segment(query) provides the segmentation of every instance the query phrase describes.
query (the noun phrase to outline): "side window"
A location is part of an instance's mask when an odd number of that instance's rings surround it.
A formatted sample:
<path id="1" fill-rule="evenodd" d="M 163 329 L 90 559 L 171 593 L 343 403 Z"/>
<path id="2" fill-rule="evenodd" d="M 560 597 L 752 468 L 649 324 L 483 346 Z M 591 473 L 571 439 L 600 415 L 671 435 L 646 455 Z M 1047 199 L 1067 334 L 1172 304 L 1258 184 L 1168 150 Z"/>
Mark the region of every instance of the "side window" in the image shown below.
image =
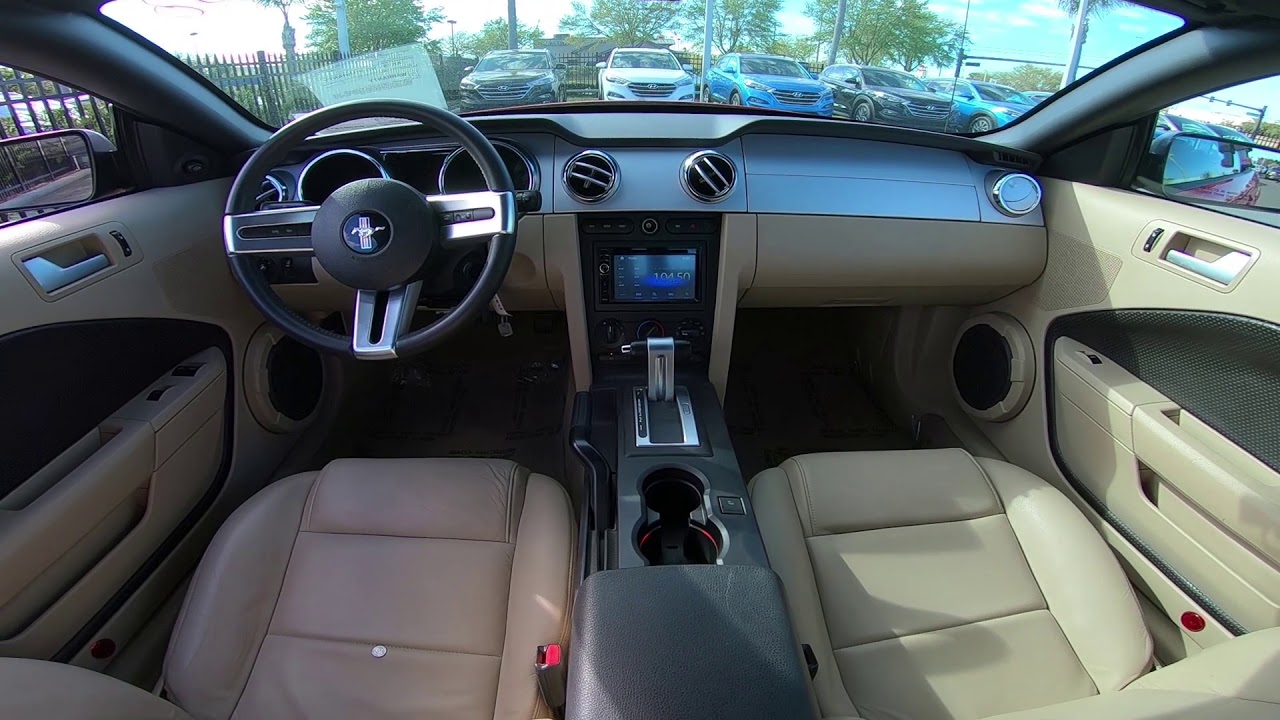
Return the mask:
<path id="1" fill-rule="evenodd" d="M 1280 226 L 1280 116 L 1273 123 L 1268 107 L 1280 107 L 1280 75 L 1189 98 L 1164 109 L 1155 117 L 1154 130 L 1135 182 L 1135 189 L 1160 195 L 1172 201 L 1187 203 Z"/>
<path id="2" fill-rule="evenodd" d="M 18 69 L 0 65 L 0 226 L 83 203 L 96 196 L 92 159 L 93 154 L 111 150 L 115 140 L 114 120 L 109 103 L 81 91 Z M 91 130 L 103 136 L 111 143 L 93 145 L 81 134 L 44 134 L 69 130 Z"/>

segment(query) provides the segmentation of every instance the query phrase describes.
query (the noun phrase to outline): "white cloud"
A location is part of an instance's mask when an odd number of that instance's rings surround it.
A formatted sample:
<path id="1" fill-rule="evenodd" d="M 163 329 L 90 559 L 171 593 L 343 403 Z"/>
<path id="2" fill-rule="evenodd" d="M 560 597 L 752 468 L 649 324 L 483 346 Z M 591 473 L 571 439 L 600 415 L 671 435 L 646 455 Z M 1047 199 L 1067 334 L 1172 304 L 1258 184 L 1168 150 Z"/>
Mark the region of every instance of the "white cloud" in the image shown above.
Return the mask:
<path id="1" fill-rule="evenodd" d="M 1021 14 L 1056 19 L 1062 19 L 1067 17 L 1066 13 L 1062 11 L 1054 0 L 1032 0 L 1019 6 L 1018 11 Z"/>
<path id="2" fill-rule="evenodd" d="M 1150 35 L 1150 30 L 1147 26 L 1131 23 L 1117 23 L 1116 28 L 1120 31 L 1146 37 Z"/>
<path id="3" fill-rule="evenodd" d="M 775 16 L 780 25 L 782 32 L 791 35 L 807 35 L 812 34 L 815 30 L 815 26 L 812 20 L 801 11 L 782 11 Z"/>

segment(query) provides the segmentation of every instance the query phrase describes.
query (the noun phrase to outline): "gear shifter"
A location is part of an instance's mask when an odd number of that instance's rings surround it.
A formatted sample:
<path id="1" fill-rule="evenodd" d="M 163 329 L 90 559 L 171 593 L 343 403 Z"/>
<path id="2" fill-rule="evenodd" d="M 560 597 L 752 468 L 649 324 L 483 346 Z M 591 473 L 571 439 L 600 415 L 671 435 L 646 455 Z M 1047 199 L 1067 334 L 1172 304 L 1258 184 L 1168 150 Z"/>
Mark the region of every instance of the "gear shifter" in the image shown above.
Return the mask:
<path id="1" fill-rule="evenodd" d="M 688 341 L 677 341 L 669 337 L 655 337 L 625 345 L 622 353 L 633 356 L 645 354 L 647 365 L 647 386 L 634 388 L 636 447 L 687 447 L 700 445 L 691 399 L 686 388 L 675 386 L 675 362 L 677 349 L 689 349 Z"/>

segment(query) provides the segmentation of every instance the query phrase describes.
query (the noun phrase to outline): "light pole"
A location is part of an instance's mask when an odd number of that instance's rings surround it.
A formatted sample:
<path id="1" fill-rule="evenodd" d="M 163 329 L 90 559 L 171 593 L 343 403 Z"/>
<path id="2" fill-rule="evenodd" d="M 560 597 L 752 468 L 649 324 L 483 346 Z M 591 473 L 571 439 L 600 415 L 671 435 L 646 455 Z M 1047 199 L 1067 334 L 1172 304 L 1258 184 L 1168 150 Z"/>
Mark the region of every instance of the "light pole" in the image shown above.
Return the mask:
<path id="1" fill-rule="evenodd" d="M 509 49 L 514 50 L 518 49 L 517 15 L 516 14 L 516 0 L 508 0 L 508 41 Z"/>
<path id="2" fill-rule="evenodd" d="M 835 64 L 837 61 L 837 55 L 840 43 L 843 25 L 845 20 L 846 12 L 847 0 L 839 0 L 832 43 L 828 55 L 828 64 Z"/>
<path id="3" fill-rule="evenodd" d="M 702 61 L 703 89 L 703 101 L 710 101 L 709 83 L 705 81 L 711 64 L 714 11 L 715 0 L 706 0 L 704 23 L 704 41 Z"/>
<path id="4" fill-rule="evenodd" d="M 344 58 L 350 56 L 351 52 L 348 31 L 348 22 L 346 8 L 346 0 L 335 0 L 335 15 L 338 47 L 339 51 Z"/>
<path id="5" fill-rule="evenodd" d="M 450 32 L 451 52 L 454 57 L 458 57 L 457 47 L 455 37 L 455 30 L 457 21 L 451 19 L 446 21 L 450 27 Z"/>
<path id="6" fill-rule="evenodd" d="M 1246 105 L 1230 100 L 1224 100 L 1211 96 L 1204 96 L 1208 101 L 1212 103 L 1216 102 L 1225 104 L 1229 107 L 1238 107 L 1248 111 L 1253 111 L 1248 114 L 1256 114 L 1256 120 L 1253 135 L 1255 141 L 1261 130 L 1263 121 L 1269 106 L 1256 107 Z"/>

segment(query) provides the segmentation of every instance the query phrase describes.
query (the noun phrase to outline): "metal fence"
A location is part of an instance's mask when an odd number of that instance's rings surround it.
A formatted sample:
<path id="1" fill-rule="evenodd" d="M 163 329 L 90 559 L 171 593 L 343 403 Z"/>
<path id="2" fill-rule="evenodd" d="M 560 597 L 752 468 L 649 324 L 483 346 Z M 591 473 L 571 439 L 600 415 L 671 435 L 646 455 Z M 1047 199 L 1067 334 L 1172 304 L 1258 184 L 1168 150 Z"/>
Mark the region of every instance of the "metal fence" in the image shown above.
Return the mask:
<path id="1" fill-rule="evenodd" d="M 0 139 L 62 129 L 78 128 L 95 130 L 114 140 L 114 126 L 109 104 L 80 91 L 17 69 L 0 66 Z"/>

